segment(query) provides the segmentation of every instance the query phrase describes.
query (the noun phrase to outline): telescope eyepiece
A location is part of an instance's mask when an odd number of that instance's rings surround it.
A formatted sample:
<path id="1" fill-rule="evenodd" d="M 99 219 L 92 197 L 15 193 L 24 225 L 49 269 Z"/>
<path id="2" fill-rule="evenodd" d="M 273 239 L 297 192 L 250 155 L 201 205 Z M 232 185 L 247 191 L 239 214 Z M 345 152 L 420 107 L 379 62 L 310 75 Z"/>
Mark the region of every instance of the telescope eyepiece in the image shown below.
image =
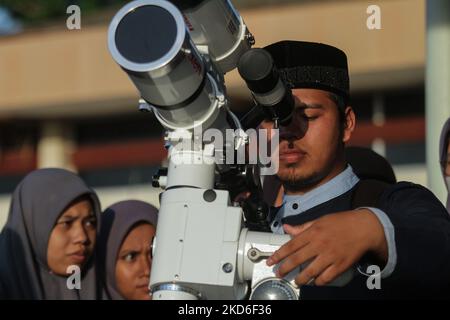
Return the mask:
<path id="1" fill-rule="evenodd" d="M 275 88 L 279 80 L 278 72 L 275 69 L 274 62 L 270 54 L 266 50 L 258 48 L 250 50 L 243 54 L 238 63 L 238 70 L 240 75 L 245 81 L 250 90 L 255 93 L 265 93 L 269 92 Z"/>
<path id="2" fill-rule="evenodd" d="M 254 125 L 255 122 L 264 119 L 272 121 L 276 119 L 280 125 L 288 125 L 292 117 L 292 111 L 294 107 L 294 100 L 291 91 L 281 79 L 272 57 L 266 50 L 259 48 L 255 48 L 249 50 L 241 56 L 238 65 L 238 69 L 239 73 L 246 83 L 258 105 L 262 106 L 262 112 L 256 110 L 252 116 L 248 117 L 249 125 Z"/>

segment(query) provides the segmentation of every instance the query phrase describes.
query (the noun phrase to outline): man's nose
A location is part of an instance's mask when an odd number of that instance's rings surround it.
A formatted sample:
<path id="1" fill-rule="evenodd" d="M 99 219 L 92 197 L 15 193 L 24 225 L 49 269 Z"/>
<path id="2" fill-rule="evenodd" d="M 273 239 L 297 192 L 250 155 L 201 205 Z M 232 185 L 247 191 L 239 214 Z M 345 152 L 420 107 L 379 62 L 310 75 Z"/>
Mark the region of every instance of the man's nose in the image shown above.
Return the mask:
<path id="1" fill-rule="evenodd" d="M 293 123 L 292 122 L 287 126 L 280 126 L 279 130 L 280 136 L 280 140 L 289 140 L 287 141 L 299 139 L 300 133 L 299 135 L 299 131 Z"/>
<path id="2" fill-rule="evenodd" d="M 289 141 L 301 139 L 305 134 L 308 128 L 308 127 L 307 123 L 306 123 L 297 117 L 293 116 L 292 120 L 287 124 L 286 125 L 280 126 L 279 130 L 280 136 L 280 140 L 287 140 Z"/>
<path id="3" fill-rule="evenodd" d="M 280 130 L 280 140 L 285 140 L 290 141 L 298 139 L 298 137 L 294 132 L 286 130 Z"/>

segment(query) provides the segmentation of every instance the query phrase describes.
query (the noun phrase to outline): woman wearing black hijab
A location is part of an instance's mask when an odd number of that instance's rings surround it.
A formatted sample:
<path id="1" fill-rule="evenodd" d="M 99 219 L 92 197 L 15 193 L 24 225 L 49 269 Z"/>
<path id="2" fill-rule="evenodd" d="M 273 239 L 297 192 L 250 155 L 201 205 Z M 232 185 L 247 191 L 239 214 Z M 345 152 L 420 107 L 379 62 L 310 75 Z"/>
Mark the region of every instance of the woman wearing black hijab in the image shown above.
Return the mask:
<path id="1" fill-rule="evenodd" d="M 13 194 L 7 221 L 0 235 L 0 282 L 2 286 L 4 298 L 11 299 L 97 299 L 99 290 L 96 279 L 96 273 L 93 255 L 101 209 L 97 195 L 75 174 L 62 169 L 41 169 L 28 174 L 16 188 Z M 73 269 L 80 271 L 79 277 L 73 274 L 73 282 L 71 281 Z M 77 278 L 81 280 L 76 284 Z"/>
<path id="2" fill-rule="evenodd" d="M 151 266 L 151 246 L 157 223 L 157 214 L 158 210 L 153 206 L 145 202 L 136 200 L 130 200 L 117 203 L 106 209 L 102 217 L 102 224 L 98 249 L 103 272 L 107 299 L 118 300 L 138 300 L 151 299 L 148 287 L 150 278 Z"/>

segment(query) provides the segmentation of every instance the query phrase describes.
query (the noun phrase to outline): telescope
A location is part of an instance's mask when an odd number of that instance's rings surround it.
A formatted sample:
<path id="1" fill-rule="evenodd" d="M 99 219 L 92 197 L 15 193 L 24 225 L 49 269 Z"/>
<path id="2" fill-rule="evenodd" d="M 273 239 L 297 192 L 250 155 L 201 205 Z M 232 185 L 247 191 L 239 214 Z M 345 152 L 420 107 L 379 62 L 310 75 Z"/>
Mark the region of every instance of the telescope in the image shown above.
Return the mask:
<path id="1" fill-rule="evenodd" d="M 158 225 L 152 251 L 153 259 L 149 286 L 155 300 L 170 299 L 297 299 L 302 295 L 294 282 L 298 269 L 282 279 L 275 277 L 276 267 L 268 267 L 264 261 L 282 245 L 291 239 L 289 235 L 271 234 L 267 219 L 267 208 L 261 200 L 261 175 L 277 173 L 272 166 L 249 162 L 245 157 L 244 161 L 236 161 L 235 156 L 244 154 L 253 140 L 249 130 L 253 130 L 260 121 L 266 119 L 282 124 L 289 123 L 293 104 L 291 92 L 279 78 L 272 59 L 263 49 L 252 49 L 254 39 L 243 20 L 229 0 L 181 0 L 177 1 L 153 0 L 137 0 L 129 3 L 117 12 L 108 29 L 108 47 L 113 58 L 129 77 L 137 89 L 140 97 L 139 109 L 152 112 L 166 130 L 165 141 L 168 148 L 168 166 L 154 177 L 153 185 L 164 189 L 160 196 L 160 205 Z M 255 100 L 255 106 L 249 114 L 240 119 L 232 112 L 228 104 L 224 74 L 238 67 Z M 253 203 L 242 207 L 232 200 L 243 185 L 254 193 Z M 352 275 L 337 280 L 336 285 L 346 284 Z M 278 135 L 271 139 L 272 144 L 278 144 Z"/>

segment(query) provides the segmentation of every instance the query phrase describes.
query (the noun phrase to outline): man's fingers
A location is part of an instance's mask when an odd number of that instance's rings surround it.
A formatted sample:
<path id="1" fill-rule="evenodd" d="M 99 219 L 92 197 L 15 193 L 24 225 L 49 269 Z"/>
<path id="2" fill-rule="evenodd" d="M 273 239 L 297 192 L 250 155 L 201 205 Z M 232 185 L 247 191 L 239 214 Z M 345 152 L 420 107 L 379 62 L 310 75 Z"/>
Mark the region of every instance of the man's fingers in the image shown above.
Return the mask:
<path id="1" fill-rule="evenodd" d="M 300 266 L 300 265 L 317 256 L 318 252 L 314 250 L 312 245 L 307 244 L 285 259 L 283 260 L 278 269 L 277 274 L 278 276 L 283 277 L 293 270 Z"/>
<path id="2" fill-rule="evenodd" d="M 332 266 L 332 262 L 319 255 L 313 260 L 310 263 L 295 279 L 296 284 L 300 286 L 303 285 L 307 285 L 314 284 L 319 285 L 318 280 L 323 272 L 328 269 Z"/>
<path id="3" fill-rule="evenodd" d="M 351 269 L 354 265 L 348 260 L 343 260 L 340 262 L 335 262 L 328 268 L 317 278 L 316 283 L 318 285 L 325 285 L 330 283 L 334 281 L 342 275 L 348 271 L 352 274 L 347 274 L 344 279 L 340 279 L 340 283 L 346 283 L 352 279 L 353 275 Z"/>
<path id="4" fill-rule="evenodd" d="M 293 239 L 279 248 L 267 261 L 267 264 L 270 266 L 279 262 L 294 252 L 297 251 L 308 243 L 308 239 L 307 235 L 303 233 L 313 225 L 314 221 L 313 221 L 297 226 L 293 226 L 286 224 L 283 225 L 285 232 L 293 237 Z M 302 236 L 299 235 L 302 234 Z"/>
<path id="5" fill-rule="evenodd" d="M 268 266 L 270 266 L 278 263 L 285 258 L 306 245 L 309 241 L 309 236 L 308 238 L 307 233 L 301 233 L 303 234 L 297 236 L 283 245 L 276 251 L 274 253 L 271 257 L 268 258 L 266 262 Z"/>
<path id="6" fill-rule="evenodd" d="M 304 224 L 296 226 L 292 226 L 287 224 L 284 224 L 283 226 L 285 233 L 286 233 L 292 236 L 295 236 L 303 232 L 309 228 L 314 222 L 315 221 L 311 221 Z"/>
<path id="7" fill-rule="evenodd" d="M 315 283 L 318 286 L 323 286 L 328 284 L 335 280 L 342 272 L 337 266 L 338 265 L 334 264 L 330 266 L 325 270 L 316 278 Z"/>

